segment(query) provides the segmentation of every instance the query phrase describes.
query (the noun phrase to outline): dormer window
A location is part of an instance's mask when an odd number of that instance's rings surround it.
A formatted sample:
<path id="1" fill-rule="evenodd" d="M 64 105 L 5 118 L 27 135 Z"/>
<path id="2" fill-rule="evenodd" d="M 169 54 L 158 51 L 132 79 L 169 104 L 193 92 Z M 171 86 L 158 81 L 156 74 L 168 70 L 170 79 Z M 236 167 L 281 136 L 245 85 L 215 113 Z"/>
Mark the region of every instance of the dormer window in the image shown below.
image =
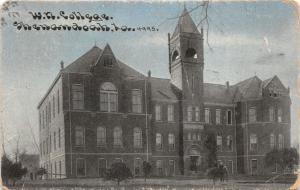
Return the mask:
<path id="1" fill-rule="evenodd" d="M 197 59 L 197 55 L 196 50 L 192 48 L 188 48 L 186 52 L 186 53 L 185 57 L 190 58 L 192 58 Z"/>
<path id="2" fill-rule="evenodd" d="M 174 61 L 178 59 L 179 59 L 179 54 L 177 50 L 176 49 L 173 53 L 172 57 L 172 61 Z"/>
<path id="3" fill-rule="evenodd" d="M 113 64 L 112 63 L 112 58 L 108 57 L 105 57 L 104 60 L 104 67 L 108 67 L 111 68 Z"/>

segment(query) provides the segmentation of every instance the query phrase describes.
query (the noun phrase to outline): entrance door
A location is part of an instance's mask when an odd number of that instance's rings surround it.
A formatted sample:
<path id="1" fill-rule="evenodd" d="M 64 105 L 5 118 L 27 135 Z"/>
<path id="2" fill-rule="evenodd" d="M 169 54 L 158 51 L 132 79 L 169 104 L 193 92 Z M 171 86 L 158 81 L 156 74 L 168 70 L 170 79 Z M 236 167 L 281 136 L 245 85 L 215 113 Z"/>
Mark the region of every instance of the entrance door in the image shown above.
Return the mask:
<path id="1" fill-rule="evenodd" d="M 258 163 L 256 159 L 252 159 L 254 160 L 251 160 L 251 174 L 253 175 L 257 175 L 257 174 L 258 170 L 257 172 L 258 168 Z"/>
<path id="2" fill-rule="evenodd" d="M 190 156 L 190 170 L 192 171 L 196 171 L 194 172 L 198 171 L 198 162 L 199 156 Z"/>

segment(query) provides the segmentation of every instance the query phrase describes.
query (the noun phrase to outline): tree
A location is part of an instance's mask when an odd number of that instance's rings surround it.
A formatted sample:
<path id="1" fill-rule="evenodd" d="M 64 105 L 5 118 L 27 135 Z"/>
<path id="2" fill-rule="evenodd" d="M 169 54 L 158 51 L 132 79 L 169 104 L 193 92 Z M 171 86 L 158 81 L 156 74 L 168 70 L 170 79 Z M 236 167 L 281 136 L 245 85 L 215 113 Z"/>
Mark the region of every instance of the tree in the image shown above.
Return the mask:
<path id="1" fill-rule="evenodd" d="M 112 164 L 110 169 L 106 172 L 106 179 L 108 180 L 112 180 L 117 181 L 118 187 L 120 183 L 120 182 L 127 179 L 132 178 L 132 174 L 130 170 L 126 165 L 125 163 L 117 162 Z"/>
<path id="2" fill-rule="evenodd" d="M 148 177 L 151 172 L 152 168 L 150 163 L 146 161 L 144 161 L 143 164 L 143 170 L 145 182 L 146 182 L 146 178 Z"/>
<path id="3" fill-rule="evenodd" d="M 2 179 L 5 184 L 8 184 L 8 182 L 10 175 L 10 169 L 13 164 L 11 160 L 7 157 L 8 156 L 4 154 L 2 157 L 1 162 L 1 175 Z"/>
<path id="4" fill-rule="evenodd" d="M 207 137 L 204 143 L 205 147 L 208 151 L 207 158 L 208 168 L 214 167 L 217 162 L 217 154 L 216 156 L 217 149 L 217 145 L 215 135 L 213 133 L 209 133 L 207 136 Z"/>
<path id="5" fill-rule="evenodd" d="M 298 159 L 299 157 L 296 148 L 283 148 L 285 149 L 277 150 L 279 149 L 274 149 L 266 154 L 265 157 L 265 162 L 267 167 L 273 167 L 277 165 L 280 167 L 280 171 L 282 171 L 282 172 L 286 169 L 293 169 L 293 166 L 298 164 Z"/>

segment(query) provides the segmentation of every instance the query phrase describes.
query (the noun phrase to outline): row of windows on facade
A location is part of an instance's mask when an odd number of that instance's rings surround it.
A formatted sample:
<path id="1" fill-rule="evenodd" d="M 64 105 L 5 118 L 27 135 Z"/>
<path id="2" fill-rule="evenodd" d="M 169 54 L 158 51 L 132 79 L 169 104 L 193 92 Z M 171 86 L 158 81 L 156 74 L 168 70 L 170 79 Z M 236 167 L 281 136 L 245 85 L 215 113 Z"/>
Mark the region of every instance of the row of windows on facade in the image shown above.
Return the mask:
<path id="1" fill-rule="evenodd" d="M 55 118 L 57 112 L 58 115 L 60 112 L 60 93 L 58 89 L 56 94 L 53 94 L 52 99 L 50 97 L 48 104 L 47 102 L 43 110 L 40 110 L 39 115 L 39 123 L 40 129 L 43 128 L 47 127 L 51 122 L 51 120 Z"/>
<path id="2" fill-rule="evenodd" d="M 42 156 L 48 154 L 52 152 L 52 150 L 55 151 L 60 148 L 61 148 L 61 132 L 59 128 L 58 131 L 59 132 L 53 132 L 53 135 L 51 134 L 44 141 L 40 143 L 40 155 Z M 57 142 L 57 138 L 58 136 L 58 140 Z M 53 142 L 52 140 L 53 137 Z"/>
<path id="3" fill-rule="evenodd" d="M 252 123 L 257 121 L 257 116 L 256 109 L 255 107 L 251 107 L 250 109 L 249 107 L 249 116 L 248 120 L 251 124 Z M 269 107 L 269 120 L 270 122 L 274 122 L 275 120 L 275 111 L 274 107 L 270 106 L 272 107 Z M 277 122 L 283 122 L 283 113 L 281 108 L 277 108 Z"/>
<path id="4" fill-rule="evenodd" d="M 283 149 L 284 147 L 284 136 L 281 134 L 278 135 L 278 145 L 276 148 L 276 138 L 274 134 L 270 134 L 269 143 L 271 149 L 276 149 L 274 148 Z M 250 151 L 257 151 L 258 149 L 258 139 L 256 134 L 250 134 Z M 267 137 L 263 137 L 262 136 L 261 141 L 265 141 L 263 140 L 268 139 Z"/>
<path id="5" fill-rule="evenodd" d="M 44 164 L 46 165 L 44 166 L 48 172 L 48 178 L 59 178 L 64 177 L 62 173 L 61 166 L 61 161 L 57 162 L 54 162 L 54 164 L 50 164 L 48 169 L 48 164 Z M 86 161 L 84 158 L 77 158 L 76 161 L 76 176 L 79 177 L 85 177 L 87 172 Z M 98 174 L 99 177 L 104 177 L 107 170 L 108 168 L 109 170 L 108 161 L 104 158 L 98 158 L 98 162 L 97 166 Z M 143 161 L 141 158 L 135 158 L 133 164 L 133 172 L 134 176 L 141 176 L 143 175 L 143 171 L 142 167 Z M 164 175 L 163 171 L 164 161 L 162 160 L 157 160 L 156 163 L 156 167 L 157 175 Z M 175 160 L 168 160 L 168 166 L 169 170 L 168 175 L 173 176 L 175 175 Z M 124 161 L 120 158 L 114 158 L 116 159 L 112 160 L 111 164 L 118 162 L 122 162 Z M 59 163 L 58 171 L 57 169 L 57 163 Z"/>
<path id="6" fill-rule="evenodd" d="M 143 148 L 142 131 L 140 128 L 136 127 L 133 130 L 133 144 L 134 148 Z M 85 131 L 83 127 L 76 127 L 75 132 L 75 145 L 78 146 L 83 146 L 85 143 Z M 107 140 L 106 128 L 102 127 L 98 127 L 97 130 L 97 146 L 106 146 Z M 113 145 L 117 147 L 121 147 L 123 146 L 122 139 L 122 129 L 119 127 L 115 127 L 113 130 Z M 169 133 L 168 136 L 169 150 L 174 152 L 175 148 L 175 138 L 174 134 Z M 157 133 L 156 136 L 156 146 L 158 150 L 162 150 L 163 148 L 163 143 L 162 145 L 163 140 L 163 136 L 159 133 Z"/>
<path id="7" fill-rule="evenodd" d="M 118 112 L 118 93 L 117 89 L 114 84 L 113 84 L 109 82 L 104 82 L 100 87 L 100 92 L 99 90 L 100 98 L 100 111 L 107 112 Z M 76 110 L 83 110 L 84 108 L 84 86 L 81 84 L 72 84 L 72 108 Z M 140 89 L 132 89 L 131 92 L 131 112 L 136 113 L 142 113 L 142 93 Z"/>

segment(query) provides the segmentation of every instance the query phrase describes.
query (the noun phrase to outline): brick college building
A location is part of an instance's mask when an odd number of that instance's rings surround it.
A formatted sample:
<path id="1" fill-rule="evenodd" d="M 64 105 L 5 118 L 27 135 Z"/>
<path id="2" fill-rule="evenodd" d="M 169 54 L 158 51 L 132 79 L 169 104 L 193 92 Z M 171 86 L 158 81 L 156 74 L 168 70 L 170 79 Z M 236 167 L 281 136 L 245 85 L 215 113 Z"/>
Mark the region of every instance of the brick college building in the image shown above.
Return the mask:
<path id="1" fill-rule="evenodd" d="M 170 79 L 152 77 L 150 72 L 145 76 L 117 59 L 108 43 L 103 50 L 95 46 L 75 61 L 66 67 L 62 66 L 57 76 L 38 106 L 39 115 L 40 165 L 48 171 L 48 178 L 102 177 L 106 169 L 114 162 L 125 162 L 135 176 L 142 176 L 142 163 L 145 159 L 152 164 L 152 176 L 195 175 L 202 172 L 207 165 L 207 149 L 203 145 L 208 133 L 213 133 L 216 139 L 217 147 L 217 160 L 227 167 L 229 174 L 263 174 L 274 170 L 264 167 L 264 155 L 274 148 L 290 147 L 290 104 L 289 89 L 284 86 L 277 76 L 264 80 L 255 76 L 233 85 L 224 82 L 225 85 L 207 83 L 203 82 L 204 59 L 203 46 L 203 30 L 199 32 L 185 8 L 171 37 L 169 35 L 169 65 Z"/>

